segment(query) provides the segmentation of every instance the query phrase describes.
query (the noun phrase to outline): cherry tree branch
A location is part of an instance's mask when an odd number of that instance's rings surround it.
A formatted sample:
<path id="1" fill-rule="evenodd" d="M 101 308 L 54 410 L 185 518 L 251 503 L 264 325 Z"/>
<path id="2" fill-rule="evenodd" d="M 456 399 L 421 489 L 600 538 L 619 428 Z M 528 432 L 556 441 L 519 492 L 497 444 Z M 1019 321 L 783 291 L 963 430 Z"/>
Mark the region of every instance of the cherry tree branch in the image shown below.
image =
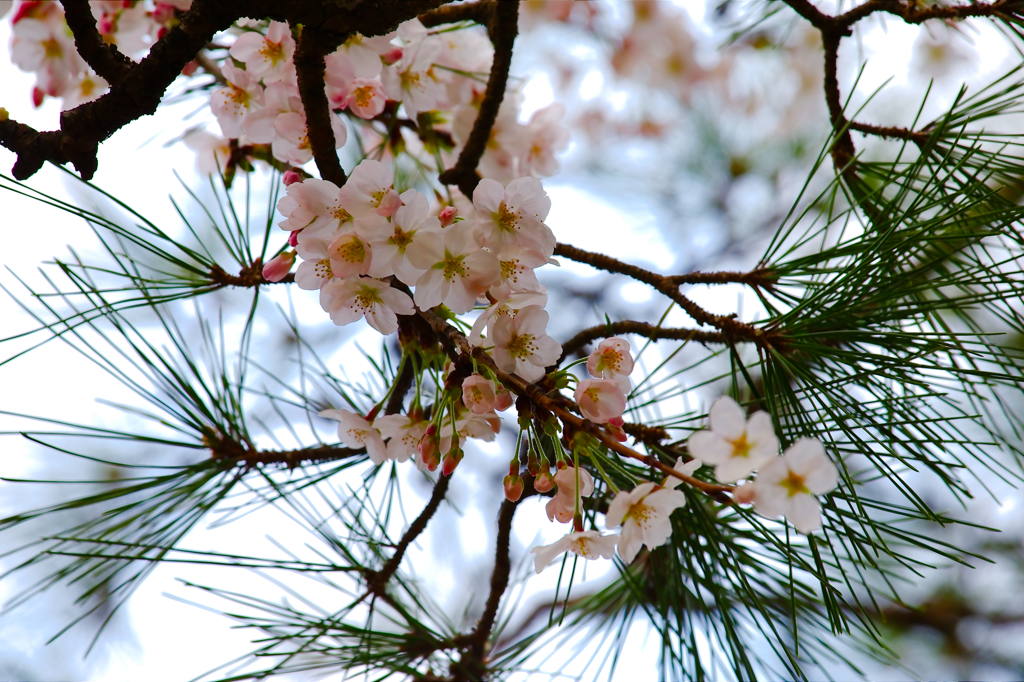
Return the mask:
<path id="1" fill-rule="evenodd" d="M 481 24 L 486 25 L 491 21 L 498 0 L 480 0 L 476 2 L 444 6 L 419 15 L 420 22 L 427 28 L 431 28 L 442 25 L 464 21 L 471 21 Z"/>
<path id="2" fill-rule="evenodd" d="M 730 338 L 721 332 L 712 332 L 694 329 L 662 327 L 639 321 L 625 320 L 595 326 L 583 329 L 562 345 L 562 354 L 556 364 L 560 364 L 564 359 L 581 350 L 595 340 L 628 333 L 639 335 L 652 340 L 667 339 L 693 341 L 703 343 L 730 344 Z"/>
<path id="3" fill-rule="evenodd" d="M 487 87 L 469 138 L 455 166 L 440 175 L 439 179 L 443 184 L 457 185 L 464 195 L 471 198 L 474 190 L 480 179 L 476 169 L 485 150 L 505 94 L 515 38 L 518 32 L 518 0 L 500 0 L 496 5 L 487 29 L 494 47 L 494 56 Z"/>
<path id="4" fill-rule="evenodd" d="M 112 87 L 122 83 L 135 64 L 114 45 L 106 43 L 99 31 L 88 0 L 62 0 L 66 22 L 74 37 L 76 50 L 89 66 Z"/>
<path id="5" fill-rule="evenodd" d="M 341 166 L 336 150 L 336 140 L 331 123 L 332 111 L 325 90 L 326 55 L 335 50 L 342 41 L 341 35 L 331 38 L 310 27 L 303 31 L 295 51 L 294 58 L 300 95 L 305 110 L 309 143 L 322 179 L 332 182 L 340 188 L 346 183 L 347 177 Z"/>

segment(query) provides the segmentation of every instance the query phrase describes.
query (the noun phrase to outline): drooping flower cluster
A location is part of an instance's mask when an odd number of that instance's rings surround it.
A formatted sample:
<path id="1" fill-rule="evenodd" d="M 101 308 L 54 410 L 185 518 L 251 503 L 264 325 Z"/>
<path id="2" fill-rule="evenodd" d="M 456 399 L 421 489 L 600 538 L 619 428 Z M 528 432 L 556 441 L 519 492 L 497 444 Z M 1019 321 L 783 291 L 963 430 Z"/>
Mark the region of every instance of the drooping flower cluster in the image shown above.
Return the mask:
<path id="1" fill-rule="evenodd" d="M 590 355 L 586 364 L 588 371 L 594 378 L 582 380 L 578 383 L 575 392 L 575 398 L 584 417 L 598 424 L 610 423 L 614 426 L 622 426 L 621 416 L 626 406 L 626 397 L 631 388 L 629 377 L 634 366 L 628 341 L 618 337 L 612 337 L 602 341 Z"/>

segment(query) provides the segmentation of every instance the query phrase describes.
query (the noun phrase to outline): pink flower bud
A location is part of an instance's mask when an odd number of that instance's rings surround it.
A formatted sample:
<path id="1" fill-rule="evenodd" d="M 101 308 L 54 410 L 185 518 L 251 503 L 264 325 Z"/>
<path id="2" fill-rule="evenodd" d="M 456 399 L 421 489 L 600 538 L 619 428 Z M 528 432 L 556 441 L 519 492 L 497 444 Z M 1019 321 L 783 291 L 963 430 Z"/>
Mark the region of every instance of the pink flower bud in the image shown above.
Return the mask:
<path id="1" fill-rule="evenodd" d="M 113 33 L 115 29 L 115 25 L 114 18 L 108 14 L 104 14 L 97 23 L 97 30 L 103 35 L 109 35 Z"/>
<path id="2" fill-rule="evenodd" d="M 421 460 L 429 471 L 434 471 L 440 463 L 438 443 L 435 434 L 431 434 L 428 427 L 427 434 L 421 439 L 418 445 L 418 450 Z"/>
<path id="3" fill-rule="evenodd" d="M 301 183 L 303 180 L 303 176 L 295 170 L 287 170 L 283 175 L 282 180 L 285 186 L 289 186 L 295 183 Z"/>
<path id="4" fill-rule="evenodd" d="M 748 482 L 739 487 L 734 490 L 733 495 L 735 502 L 738 503 L 744 504 L 753 502 L 756 494 L 755 484 L 751 482 Z"/>
<path id="5" fill-rule="evenodd" d="M 524 489 L 524 480 L 518 475 L 509 475 L 504 478 L 503 482 L 506 499 L 513 502 L 518 501 L 522 496 Z"/>
<path id="6" fill-rule="evenodd" d="M 442 466 L 442 474 L 449 477 L 464 457 L 464 451 L 457 445 L 453 445 L 451 449 L 444 455 Z"/>
<path id="7" fill-rule="evenodd" d="M 288 242 L 291 247 L 296 247 L 298 242 L 298 234 L 303 230 L 299 230 L 291 231 L 289 234 Z"/>
<path id="8" fill-rule="evenodd" d="M 172 20 L 176 15 L 175 9 L 173 5 L 157 2 L 151 15 L 154 22 L 160 24 L 166 24 Z"/>
<path id="9" fill-rule="evenodd" d="M 503 411 L 511 407 L 515 403 L 510 392 L 498 383 L 495 389 L 495 395 L 494 410 L 499 411 Z"/>
<path id="10" fill-rule="evenodd" d="M 380 56 L 382 60 L 387 66 L 393 64 L 401 60 L 403 55 L 403 49 L 400 47 L 396 47 Z"/>
<path id="11" fill-rule="evenodd" d="M 197 61 L 193 60 L 184 66 L 181 73 L 184 76 L 188 77 L 193 75 L 198 70 L 199 66 Z M 167 26 L 162 26 L 158 29 L 157 38 L 159 40 L 164 36 L 168 30 Z"/>
<path id="12" fill-rule="evenodd" d="M 534 487 L 537 492 L 542 493 L 548 492 L 554 488 L 555 484 L 554 478 L 549 471 L 541 471 L 534 481 Z"/>
<path id="13" fill-rule="evenodd" d="M 262 273 L 264 278 L 271 282 L 280 282 L 288 275 L 295 261 L 296 253 L 290 250 L 282 253 L 275 257 L 264 265 Z"/>
<path id="14" fill-rule="evenodd" d="M 442 227 L 445 228 L 451 225 L 454 221 L 458 214 L 457 209 L 453 206 L 447 206 L 439 212 L 438 218 Z"/>

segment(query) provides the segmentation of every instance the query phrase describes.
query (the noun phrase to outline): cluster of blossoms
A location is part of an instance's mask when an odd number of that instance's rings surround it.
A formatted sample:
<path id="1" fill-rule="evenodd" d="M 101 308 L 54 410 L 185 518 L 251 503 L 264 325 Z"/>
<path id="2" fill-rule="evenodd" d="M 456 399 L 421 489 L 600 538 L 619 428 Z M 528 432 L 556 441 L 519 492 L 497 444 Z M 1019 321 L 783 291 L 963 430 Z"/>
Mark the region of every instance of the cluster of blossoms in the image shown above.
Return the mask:
<path id="1" fill-rule="evenodd" d="M 721 483 L 734 483 L 757 472 L 757 478 L 734 489 L 736 503 L 753 503 L 757 511 L 767 517 L 784 516 L 800 533 L 809 534 L 822 526 L 820 505 L 816 496 L 830 492 L 838 484 L 838 469 L 828 458 L 820 441 L 808 438 L 799 439 L 781 455 L 770 415 L 759 411 L 747 418 L 742 408 L 728 396 L 715 401 L 710 410 L 710 428 L 693 433 L 686 443 L 693 460 L 684 464 L 680 457 L 674 469 L 683 476 L 690 476 L 703 465 L 715 465 L 715 476 Z M 618 492 L 609 505 L 604 521 L 609 529 L 621 527 L 620 535 L 606 535 L 596 530 L 583 531 L 581 527 L 551 545 L 534 548 L 536 572 L 541 572 L 557 555 L 568 551 L 588 559 L 611 558 L 616 548 L 621 559 L 628 565 L 644 545 L 650 550 L 667 542 L 672 532 L 670 517 L 673 511 L 686 505 L 686 496 L 676 489 L 681 479 L 670 477 L 660 485 L 650 482 L 641 483 L 631 491 Z M 570 499 L 554 502 L 563 492 L 560 484 L 559 493 L 548 505 L 548 516 L 561 521 L 573 518 Z M 583 484 L 578 491 L 565 480 L 567 494 L 575 498 L 593 492 L 593 479 L 581 469 L 577 477 Z"/>
<path id="2" fill-rule="evenodd" d="M 97 98 L 110 88 L 105 80 L 93 72 L 76 51 L 74 39 L 66 23 L 60 3 L 48 1 L 22 0 L 17 6 L 11 18 L 12 30 L 10 49 L 11 61 L 22 70 L 37 75 L 32 95 L 34 104 L 39 107 L 46 97 L 62 98 L 62 109 L 66 110 Z M 152 43 L 178 22 L 179 15 L 191 7 L 191 0 L 163 0 L 159 2 L 100 0 L 89 3 L 97 22 L 97 28 L 104 41 L 118 46 L 121 52 L 132 58 L 140 58 Z"/>

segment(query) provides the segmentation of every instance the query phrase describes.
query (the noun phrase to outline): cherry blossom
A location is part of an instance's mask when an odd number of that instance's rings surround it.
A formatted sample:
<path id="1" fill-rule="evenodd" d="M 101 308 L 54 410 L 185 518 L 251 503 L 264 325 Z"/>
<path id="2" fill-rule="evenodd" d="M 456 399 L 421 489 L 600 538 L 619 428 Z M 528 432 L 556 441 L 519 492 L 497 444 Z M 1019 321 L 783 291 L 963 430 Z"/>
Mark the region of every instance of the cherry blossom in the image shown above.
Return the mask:
<path id="1" fill-rule="evenodd" d="M 570 139 L 570 131 L 559 123 L 565 113 L 565 106 L 558 101 L 548 106 L 538 110 L 532 115 L 526 127 L 527 144 L 520 172 L 548 176 L 558 173 L 559 164 L 555 154 L 567 149 Z"/>
<path id="2" fill-rule="evenodd" d="M 339 326 L 348 324 L 363 316 L 369 325 L 384 335 L 388 335 L 398 331 L 397 314 L 410 315 L 415 312 L 410 298 L 404 293 L 379 280 L 364 278 L 340 280 L 334 279 L 326 283 L 321 290 L 320 297 L 321 306 L 329 313 L 332 321 Z"/>
<path id="3" fill-rule="evenodd" d="M 443 303 L 456 314 L 462 314 L 473 308 L 477 300 L 499 277 L 499 265 L 496 258 L 477 244 L 472 229 L 461 223 L 448 228 L 441 234 L 425 234 L 421 248 L 407 253 L 412 264 L 425 272 L 416 282 L 415 300 L 418 307 L 424 311 Z"/>
<path id="4" fill-rule="evenodd" d="M 247 32 L 239 36 L 229 51 L 232 58 L 245 63 L 245 69 L 255 79 L 262 79 L 266 85 L 279 81 L 295 82 L 296 78 L 295 68 L 292 60 L 296 46 L 287 23 L 271 21 L 265 37 L 257 32 Z"/>
<path id="5" fill-rule="evenodd" d="M 492 411 L 496 405 L 494 382 L 476 373 L 463 380 L 462 391 L 463 402 L 470 411 L 476 414 L 482 414 Z"/>
<path id="6" fill-rule="evenodd" d="M 196 164 L 198 172 L 202 175 L 224 174 L 232 157 L 232 148 L 230 140 L 210 133 L 201 129 L 191 131 L 183 136 L 183 141 L 186 146 L 197 153 Z"/>
<path id="7" fill-rule="evenodd" d="M 816 439 L 802 438 L 788 448 L 782 456 L 774 458 L 760 470 L 754 484 L 754 503 L 757 511 L 768 518 L 783 515 L 800 533 L 808 534 L 822 526 L 820 504 L 815 496 L 827 493 L 836 487 L 838 480 L 838 468 L 827 458 L 822 443 Z"/>
<path id="8" fill-rule="evenodd" d="M 743 409 L 736 402 L 726 395 L 713 402 L 709 416 L 710 430 L 698 431 L 691 435 L 687 442 L 689 453 L 706 464 L 716 465 L 715 476 L 720 482 L 731 483 L 747 476 L 774 458 L 778 451 L 779 444 L 770 415 L 764 412 L 755 412 L 747 421 Z"/>
<path id="9" fill-rule="evenodd" d="M 561 345 L 545 333 L 549 317 L 548 313 L 539 306 L 527 306 L 511 317 L 501 316 L 489 328 L 489 341 L 493 345 L 492 356 L 495 362 L 502 371 L 516 373 L 525 380 L 532 383 L 544 376 L 544 368 L 557 362 L 562 350 Z"/>
<path id="10" fill-rule="evenodd" d="M 418 20 L 406 22 L 400 27 L 400 35 L 414 29 L 412 25 L 417 24 L 423 35 L 404 47 L 400 61 L 390 68 L 384 70 L 381 75 L 385 90 L 389 99 L 402 102 L 408 117 L 415 120 L 418 113 L 435 109 L 443 95 L 442 86 L 432 68 L 434 61 L 440 54 L 443 46 L 429 38 Z"/>
<path id="11" fill-rule="evenodd" d="M 545 290 L 537 291 L 512 293 L 507 290 L 499 292 L 495 302 L 480 315 L 474 323 L 469 336 L 470 342 L 474 345 L 479 346 L 485 343 L 484 329 L 501 317 L 512 318 L 520 310 L 529 306 L 545 307 L 547 300 L 547 295 Z M 488 293 L 494 295 L 495 286 Z"/>
<path id="12" fill-rule="evenodd" d="M 289 250 L 280 254 L 269 261 L 264 265 L 262 272 L 263 277 L 269 281 L 274 282 L 280 282 L 288 275 L 294 263 L 296 254 L 294 251 Z"/>
<path id="13" fill-rule="evenodd" d="M 264 99 L 264 88 L 246 71 L 238 68 L 228 59 L 221 70 L 227 83 L 211 93 L 210 106 L 220 125 L 223 135 L 230 138 L 241 138 L 244 123 L 249 115 L 263 107 Z"/>
<path id="14" fill-rule="evenodd" d="M 485 178 L 478 183 L 473 195 L 473 202 L 477 213 L 475 224 L 481 232 L 484 245 L 491 249 L 500 258 L 505 258 L 507 254 L 514 254 L 520 249 L 526 249 L 536 252 L 546 259 L 552 256 L 556 240 L 549 227 L 543 222 L 550 210 L 551 202 L 539 181 L 531 177 L 515 179 L 505 187 L 493 180 Z"/>
<path id="15" fill-rule="evenodd" d="M 536 554 L 535 561 L 535 569 L 538 574 L 548 566 L 559 555 L 565 552 L 570 551 L 586 559 L 595 559 L 600 558 L 611 559 L 614 554 L 616 545 L 619 541 L 619 536 L 607 536 L 596 530 L 572 532 L 553 544 L 532 548 L 530 552 Z"/>
<path id="16" fill-rule="evenodd" d="M 558 470 L 553 478 L 558 488 L 556 495 L 551 498 L 545 508 L 549 520 L 564 523 L 572 521 L 576 504 L 576 469 L 572 467 Z M 590 473 L 582 468 L 578 469 L 580 485 L 579 496 L 590 496 L 594 489 L 594 481 Z"/>
<path id="17" fill-rule="evenodd" d="M 331 261 L 329 249 L 330 244 L 325 238 L 307 235 L 304 239 L 296 242 L 296 251 L 304 259 L 296 271 L 295 282 L 302 290 L 316 290 L 320 289 L 335 276 L 331 266 Z"/>
<path id="18" fill-rule="evenodd" d="M 599 424 L 607 423 L 610 419 L 621 416 L 626 407 L 626 397 L 616 382 L 603 379 L 587 379 L 580 381 L 577 385 L 574 396 L 584 417 L 593 422 Z"/>
<path id="19" fill-rule="evenodd" d="M 333 182 L 317 179 L 308 179 L 303 182 L 287 185 L 286 196 L 279 200 L 277 209 L 286 219 L 278 224 L 283 229 L 291 231 L 322 228 L 317 236 L 321 238 L 331 237 L 328 241 L 333 240 L 333 231 L 353 221 L 353 217 L 341 204 L 339 197 L 339 189 Z"/>
<path id="20" fill-rule="evenodd" d="M 403 415 L 384 415 L 376 419 L 374 423 L 384 438 L 390 439 L 386 445 L 388 459 L 403 462 L 409 460 L 417 451 L 419 444 L 426 432 L 429 423 L 422 420 L 415 420 L 409 416 Z"/>
<path id="21" fill-rule="evenodd" d="M 598 346 L 588 357 L 586 366 L 589 373 L 596 378 L 613 379 L 617 377 L 631 374 L 635 363 L 630 353 L 630 345 L 628 341 L 619 337 L 611 337 L 602 341 Z"/>
<path id="22" fill-rule="evenodd" d="M 402 282 L 412 287 L 425 271 L 413 264 L 410 258 L 428 233 L 440 233 L 441 228 L 438 219 L 431 215 L 427 199 L 421 192 L 411 189 L 401 195 L 403 205 L 396 210 L 390 221 L 382 219 L 368 223 L 363 232 L 373 248 L 374 259 L 371 264 L 369 274 L 375 277 L 384 277 L 393 274 Z"/>
<path id="23" fill-rule="evenodd" d="M 319 412 L 319 416 L 333 419 L 338 421 L 338 438 L 345 445 L 352 448 L 365 447 L 368 455 L 374 464 L 382 464 L 387 458 L 386 448 L 379 430 L 362 416 L 356 413 L 343 409 L 326 409 Z"/>
<path id="24" fill-rule="evenodd" d="M 342 206 L 357 219 L 362 219 L 393 215 L 402 204 L 401 196 L 393 189 L 393 173 L 387 165 L 371 159 L 365 159 L 353 171 L 344 187 L 339 192 L 339 200 Z"/>
<path id="25" fill-rule="evenodd" d="M 275 136 L 271 143 L 273 156 L 282 161 L 296 165 L 302 165 L 311 160 L 313 155 L 308 136 L 308 132 L 304 114 L 293 112 L 279 114 L 274 120 L 273 125 Z M 347 130 L 343 122 L 336 116 L 331 114 L 329 118 L 336 148 L 343 146 L 347 139 Z"/>
<path id="26" fill-rule="evenodd" d="M 288 114 L 298 113 L 303 115 L 304 121 L 304 112 L 297 86 L 293 84 L 278 81 L 269 85 L 263 90 L 263 108 L 250 114 L 246 118 L 243 126 L 245 135 L 252 141 L 259 144 L 272 144 L 278 136 L 275 126 L 278 117 Z"/>
<path id="27" fill-rule="evenodd" d="M 331 270 L 334 277 L 349 278 L 368 274 L 372 259 L 372 247 L 357 232 L 353 231 L 340 234 L 328 247 L 328 252 Z"/>
<path id="28" fill-rule="evenodd" d="M 36 87 L 42 94 L 57 97 L 61 97 L 74 78 L 86 68 L 63 21 L 63 13 L 55 3 L 39 3 L 44 7 L 53 7 L 52 11 L 41 9 L 37 12 L 22 14 L 21 7 L 12 20 L 11 61 L 21 70 L 36 74 Z"/>
<path id="29" fill-rule="evenodd" d="M 618 553 L 626 564 L 631 563 L 643 544 L 650 550 L 667 543 L 672 531 L 670 517 L 674 510 L 686 505 L 686 495 L 675 489 L 681 481 L 677 478 L 670 477 L 663 487 L 649 482 L 638 485 L 631 492 L 620 491 L 611 502 L 606 515 L 606 524 L 608 528 L 622 527 Z M 680 458 L 677 462 L 675 469 L 685 475 L 691 475 L 702 463 L 696 459 L 685 465 Z"/>

